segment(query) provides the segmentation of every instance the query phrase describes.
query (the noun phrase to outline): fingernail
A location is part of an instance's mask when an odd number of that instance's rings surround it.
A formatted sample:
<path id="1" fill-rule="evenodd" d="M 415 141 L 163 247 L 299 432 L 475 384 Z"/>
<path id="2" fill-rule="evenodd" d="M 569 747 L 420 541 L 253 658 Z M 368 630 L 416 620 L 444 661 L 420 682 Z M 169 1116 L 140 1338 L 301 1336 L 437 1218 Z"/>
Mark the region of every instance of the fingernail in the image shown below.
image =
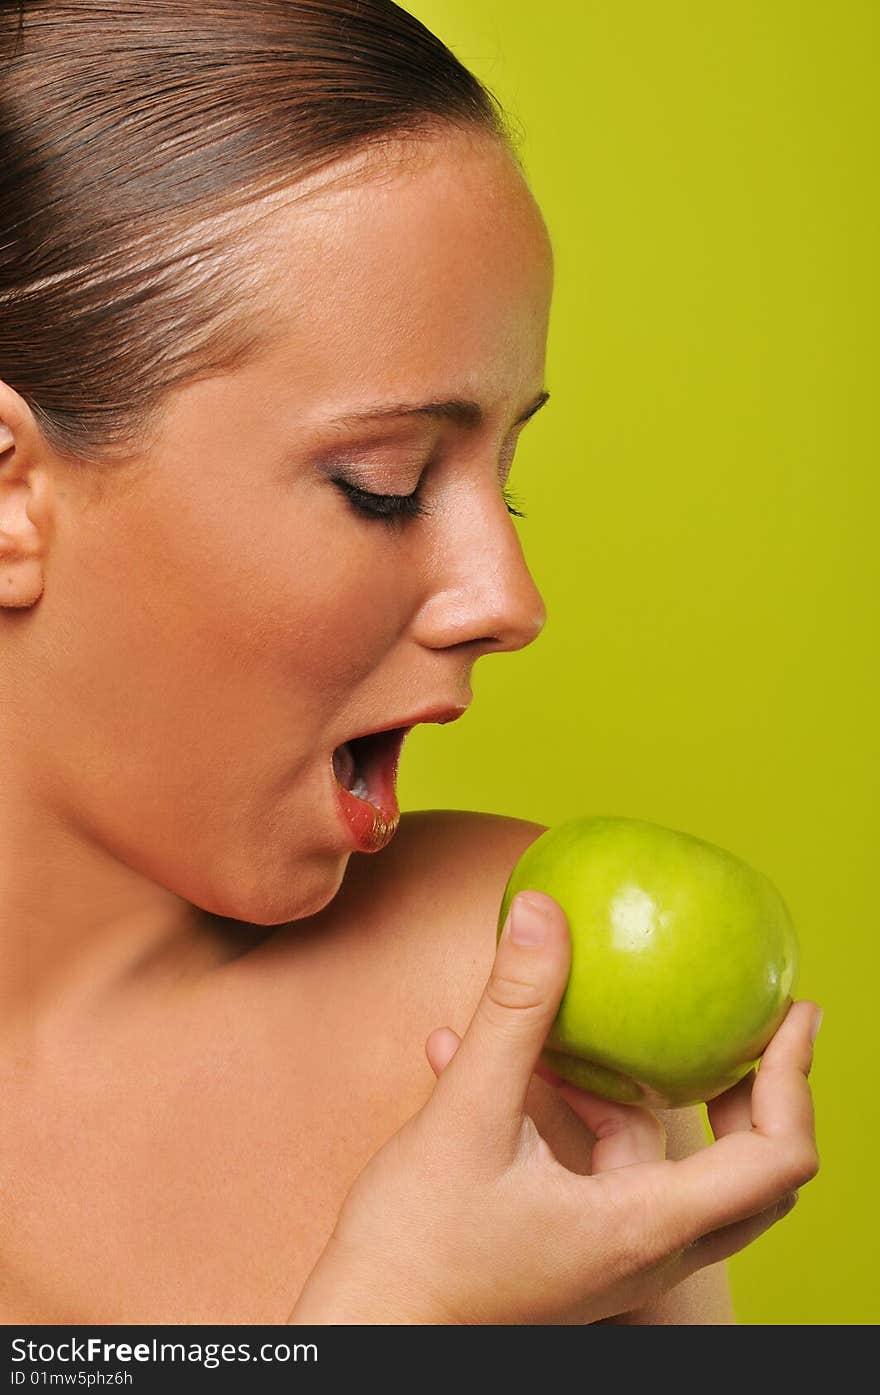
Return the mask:
<path id="1" fill-rule="evenodd" d="M 537 944 L 545 941 L 547 929 L 546 919 L 542 910 L 529 898 L 528 893 L 518 893 L 512 903 L 509 936 L 514 943 L 523 944 Z"/>
<path id="2" fill-rule="evenodd" d="M 823 1017 L 823 1007 L 818 1007 L 814 1013 L 810 1033 L 811 1042 L 815 1042 L 820 1029 Z"/>

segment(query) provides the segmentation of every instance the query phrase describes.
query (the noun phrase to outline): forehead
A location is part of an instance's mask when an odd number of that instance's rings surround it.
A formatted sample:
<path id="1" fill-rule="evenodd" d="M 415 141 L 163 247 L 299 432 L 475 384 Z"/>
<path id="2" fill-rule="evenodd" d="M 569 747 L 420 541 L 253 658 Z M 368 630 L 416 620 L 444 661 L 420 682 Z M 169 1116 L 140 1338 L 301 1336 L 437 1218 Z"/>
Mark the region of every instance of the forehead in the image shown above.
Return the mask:
<path id="1" fill-rule="evenodd" d="M 377 387 L 405 398 L 434 380 L 464 396 L 504 394 L 541 381 L 553 274 L 551 245 L 539 209 L 513 157 L 496 137 L 454 131 L 368 151 L 336 164 L 298 191 L 294 201 L 272 214 L 260 229 L 258 255 L 266 270 L 262 299 L 271 335 L 266 364 L 306 388 L 317 406 L 330 405 L 338 388 L 340 402 L 360 391 L 371 397 Z"/>

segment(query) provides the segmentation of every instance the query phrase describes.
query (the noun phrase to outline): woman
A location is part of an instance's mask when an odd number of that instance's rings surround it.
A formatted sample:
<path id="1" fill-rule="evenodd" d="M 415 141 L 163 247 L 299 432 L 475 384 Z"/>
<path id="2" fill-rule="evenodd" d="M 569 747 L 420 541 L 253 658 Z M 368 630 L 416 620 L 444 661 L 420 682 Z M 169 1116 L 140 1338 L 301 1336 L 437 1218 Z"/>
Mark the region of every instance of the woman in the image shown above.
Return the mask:
<path id="1" fill-rule="evenodd" d="M 709 1108 L 718 1143 L 705 1149 L 700 1117 L 609 1105 L 532 1072 L 566 980 L 569 935 L 559 906 L 537 895 L 542 940 L 503 938 L 495 960 L 495 918 L 508 871 L 542 825 L 455 811 L 399 815 L 392 787 L 401 729 L 463 714 L 476 659 L 532 643 L 546 614 L 521 552 L 504 489 L 518 435 L 546 397 L 543 371 L 552 277 L 552 248 L 498 105 L 432 34 L 389 0 L 122 0 L 117 4 L 39 0 L 1 6 L 3 70 L 0 265 L 0 924 L 3 928 L 3 1322 L 91 1323 L 732 1321 L 722 1261 L 772 1223 L 817 1168 L 807 1076 L 813 1004 L 796 1003 L 765 1057 L 766 1068 Z"/>

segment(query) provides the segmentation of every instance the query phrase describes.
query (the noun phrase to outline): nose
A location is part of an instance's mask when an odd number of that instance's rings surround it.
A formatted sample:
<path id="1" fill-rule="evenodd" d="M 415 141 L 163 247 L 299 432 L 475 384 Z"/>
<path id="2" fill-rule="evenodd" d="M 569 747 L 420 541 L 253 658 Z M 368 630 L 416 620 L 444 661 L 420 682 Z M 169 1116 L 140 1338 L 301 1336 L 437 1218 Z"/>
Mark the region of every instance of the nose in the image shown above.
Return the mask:
<path id="1" fill-rule="evenodd" d="M 516 651 L 532 644 L 546 624 L 547 614 L 543 599 L 528 568 L 518 534 L 496 483 L 477 488 L 455 507 L 460 520 L 444 530 L 432 549 L 426 600 L 417 616 L 416 633 L 421 643 L 434 648 L 468 645 L 478 652 Z"/>

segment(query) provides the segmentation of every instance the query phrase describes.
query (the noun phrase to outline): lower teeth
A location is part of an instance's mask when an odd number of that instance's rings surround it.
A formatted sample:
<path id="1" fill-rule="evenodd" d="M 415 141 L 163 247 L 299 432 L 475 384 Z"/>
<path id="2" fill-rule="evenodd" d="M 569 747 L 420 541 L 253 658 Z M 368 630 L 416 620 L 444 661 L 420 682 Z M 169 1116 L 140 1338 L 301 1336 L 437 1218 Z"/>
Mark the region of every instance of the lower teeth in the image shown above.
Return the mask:
<path id="1" fill-rule="evenodd" d="M 363 778 L 359 776 L 352 786 L 350 786 L 349 792 L 363 800 L 368 800 L 369 791 Z"/>

